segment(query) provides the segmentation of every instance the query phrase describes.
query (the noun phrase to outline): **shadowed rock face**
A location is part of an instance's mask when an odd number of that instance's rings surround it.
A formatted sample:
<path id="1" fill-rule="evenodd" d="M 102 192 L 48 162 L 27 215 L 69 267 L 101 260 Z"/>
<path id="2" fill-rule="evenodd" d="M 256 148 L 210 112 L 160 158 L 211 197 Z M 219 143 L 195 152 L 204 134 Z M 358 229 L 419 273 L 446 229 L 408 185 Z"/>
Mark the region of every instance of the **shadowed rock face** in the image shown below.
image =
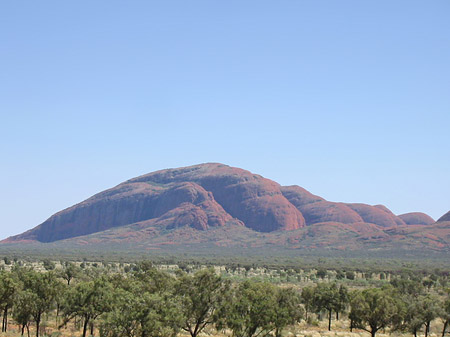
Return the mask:
<path id="1" fill-rule="evenodd" d="M 434 223 L 435 223 L 434 219 L 429 216 L 426 214 L 419 212 L 411 212 L 413 213 L 408 213 L 397 216 L 401 219 L 408 225 L 430 225 Z"/>
<path id="2" fill-rule="evenodd" d="M 175 169 L 161 170 L 129 180 L 115 187 L 97 194 L 82 202 L 55 214 L 46 221 L 32 230 L 8 239 L 8 241 L 33 240 L 48 242 L 104 231 L 108 229 L 137 223 L 151 224 L 160 228 L 175 229 L 181 227 L 190 227 L 200 230 L 229 225 L 244 226 L 259 232 L 289 231 L 321 223 L 355 224 L 361 228 L 389 228 L 417 221 L 427 222 L 426 215 L 416 216 L 414 221 L 412 215 L 404 215 L 404 219 L 395 216 L 389 209 L 381 205 L 350 204 L 331 202 L 313 194 L 298 186 L 283 187 L 275 182 L 242 169 L 230 167 L 222 164 L 210 163 Z"/>
<path id="3" fill-rule="evenodd" d="M 448 212 L 440 218 L 439 218 L 438 222 L 450 221 L 450 211 Z"/>
<path id="4" fill-rule="evenodd" d="M 181 182 L 165 186 L 142 183 L 127 183 L 121 184 L 114 188 L 98 194 L 77 205 L 71 207 L 56 214 L 35 229 L 20 235 L 18 239 L 33 239 L 43 242 L 49 242 L 102 231 L 111 228 L 161 217 L 169 211 L 175 212 L 177 216 L 174 220 L 173 227 L 186 226 L 191 226 L 198 229 L 205 229 L 209 227 L 222 226 L 229 222 L 240 223 L 228 214 L 223 209 L 214 199 L 211 193 L 194 183 Z"/>

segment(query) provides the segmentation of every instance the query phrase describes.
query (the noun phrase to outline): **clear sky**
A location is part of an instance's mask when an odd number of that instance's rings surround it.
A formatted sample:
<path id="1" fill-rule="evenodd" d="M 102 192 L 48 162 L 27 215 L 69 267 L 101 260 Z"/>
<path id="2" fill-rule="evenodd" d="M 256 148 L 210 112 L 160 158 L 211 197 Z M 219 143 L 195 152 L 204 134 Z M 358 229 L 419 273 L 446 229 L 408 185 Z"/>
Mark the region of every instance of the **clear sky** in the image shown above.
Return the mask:
<path id="1" fill-rule="evenodd" d="M 54 213 L 129 178 L 163 168 L 184 166 L 205 162 L 219 162 L 247 169 L 285 185 L 297 184 L 329 200 L 387 205 L 395 214 L 421 210 L 437 218 L 450 209 L 450 1 L 362 1 L 358 0 L 264 1 L 185 1 L 0 1 L 0 239 L 37 226 Z"/>

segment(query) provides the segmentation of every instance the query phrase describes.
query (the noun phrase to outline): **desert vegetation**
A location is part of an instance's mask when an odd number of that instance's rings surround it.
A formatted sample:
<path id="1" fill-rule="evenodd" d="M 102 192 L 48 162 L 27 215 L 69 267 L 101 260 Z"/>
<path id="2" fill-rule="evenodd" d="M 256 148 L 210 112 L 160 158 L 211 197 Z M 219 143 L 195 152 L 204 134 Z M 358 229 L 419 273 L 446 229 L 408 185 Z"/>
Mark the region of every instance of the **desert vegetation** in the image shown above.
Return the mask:
<path id="1" fill-rule="evenodd" d="M 2 319 L 2 333 L 6 336 L 45 336 L 163 337 L 212 335 L 237 337 L 288 336 L 377 336 L 381 334 L 413 336 L 445 336 L 449 334 L 450 308 L 449 275 L 445 272 L 379 272 L 317 268 L 273 268 L 235 264 L 207 267 L 197 264 L 156 265 L 147 261 L 132 263 L 51 261 L 29 262 L 4 258 L 0 275 L 0 307 Z"/>

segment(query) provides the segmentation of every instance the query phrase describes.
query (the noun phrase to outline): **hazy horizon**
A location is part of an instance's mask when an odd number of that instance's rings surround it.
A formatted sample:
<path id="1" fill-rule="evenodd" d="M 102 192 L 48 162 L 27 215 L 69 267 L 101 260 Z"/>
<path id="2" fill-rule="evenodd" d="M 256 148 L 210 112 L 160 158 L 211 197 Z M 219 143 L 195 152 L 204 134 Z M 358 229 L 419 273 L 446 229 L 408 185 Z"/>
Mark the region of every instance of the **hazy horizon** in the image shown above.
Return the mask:
<path id="1" fill-rule="evenodd" d="M 0 217 L 1 239 L 35 227 L 53 214 L 130 178 L 157 170 L 209 162 L 219 162 L 251 171 L 284 185 L 299 185 L 327 200 L 385 205 L 396 214 L 418 211 L 437 219 L 450 210 L 450 156 L 450 94 L 450 4 L 447 0 L 428 3 L 416 1 L 379 1 L 375 3 L 318 1 L 280 2 L 259 1 L 239 2 L 175 1 L 158 3 L 106 1 L 90 2 L 86 1 L 70 2 L 47 1 L 36 3 L 5 2 L 0 4 L 0 55 L 2 79 L 0 83 L 1 143 L 0 187 L 2 192 Z"/>

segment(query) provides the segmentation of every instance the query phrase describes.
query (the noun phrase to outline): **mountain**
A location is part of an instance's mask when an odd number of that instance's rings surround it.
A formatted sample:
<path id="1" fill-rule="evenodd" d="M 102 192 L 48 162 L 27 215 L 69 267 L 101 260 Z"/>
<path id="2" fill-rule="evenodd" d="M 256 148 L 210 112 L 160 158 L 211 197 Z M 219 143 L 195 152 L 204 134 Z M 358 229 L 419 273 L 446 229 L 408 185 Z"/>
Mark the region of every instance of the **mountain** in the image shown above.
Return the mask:
<path id="1" fill-rule="evenodd" d="M 410 212 L 412 213 L 408 213 L 397 216 L 402 220 L 408 225 L 430 225 L 436 222 L 431 217 L 426 214 L 419 212 Z"/>
<path id="2" fill-rule="evenodd" d="M 438 222 L 446 222 L 450 221 L 450 211 L 448 212 L 440 218 L 439 217 Z"/>
<path id="3" fill-rule="evenodd" d="M 101 192 L 82 202 L 57 213 L 38 226 L 22 234 L 8 238 L 2 242 L 9 244 L 28 242 L 76 242 L 84 245 L 104 243 L 134 243 L 134 248 L 139 246 L 143 249 L 170 244 L 180 245 L 210 243 L 216 246 L 229 247 L 237 246 L 258 247 L 278 246 L 296 248 L 310 248 L 363 249 L 367 247 L 403 247 L 409 250 L 420 246 L 449 249 L 447 225 L 435 225 L 432 218 L 422 213 L 410 213 L 397 216 L 383 205 L 332 202 L 311 193 L 299 186 L 281 186 L 276 182 L 242 169 L 216 163 L 209 163 L 180 168 L 162 170 L 131 179 L 105 191 Z M 423 231 L 427 236 L 420 236 Z"/>

